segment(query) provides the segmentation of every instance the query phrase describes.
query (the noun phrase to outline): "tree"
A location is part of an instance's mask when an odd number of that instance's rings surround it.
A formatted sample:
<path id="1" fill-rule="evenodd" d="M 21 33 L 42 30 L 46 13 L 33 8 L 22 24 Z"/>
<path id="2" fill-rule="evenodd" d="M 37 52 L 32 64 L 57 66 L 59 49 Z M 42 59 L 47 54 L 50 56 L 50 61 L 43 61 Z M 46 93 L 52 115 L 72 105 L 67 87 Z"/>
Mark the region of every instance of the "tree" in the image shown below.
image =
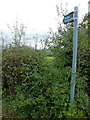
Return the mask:
<path id="1" fill-rule="evenodd" d="M 23 38 L 26 34 L 26 26 L 25 28 L 24 24 L 20 24 L 19 26 L 19 22 L 16 21 L 15 25 L 14 25 L 12 29 L 8 24 L 8 28 L 11 30 L 12 34 L 12 38 L 14 42 L 14 44 L 17 48 L 18 47 L 21 45 L 21 42 Z"/>

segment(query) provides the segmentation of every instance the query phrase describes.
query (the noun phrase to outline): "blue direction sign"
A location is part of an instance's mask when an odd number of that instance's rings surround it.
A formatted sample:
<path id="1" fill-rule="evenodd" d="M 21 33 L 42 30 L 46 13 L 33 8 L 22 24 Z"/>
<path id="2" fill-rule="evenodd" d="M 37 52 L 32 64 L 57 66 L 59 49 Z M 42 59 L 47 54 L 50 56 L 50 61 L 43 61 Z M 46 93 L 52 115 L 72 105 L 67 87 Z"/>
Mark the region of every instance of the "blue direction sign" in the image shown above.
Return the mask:
<path id="1" fill-rule="evenodd" d="M 69 13 L 68 15 L 64 16 L 63 23 L 66 24 L 74 21 L 73 16 L 74 16 L 74 12 Z"/>

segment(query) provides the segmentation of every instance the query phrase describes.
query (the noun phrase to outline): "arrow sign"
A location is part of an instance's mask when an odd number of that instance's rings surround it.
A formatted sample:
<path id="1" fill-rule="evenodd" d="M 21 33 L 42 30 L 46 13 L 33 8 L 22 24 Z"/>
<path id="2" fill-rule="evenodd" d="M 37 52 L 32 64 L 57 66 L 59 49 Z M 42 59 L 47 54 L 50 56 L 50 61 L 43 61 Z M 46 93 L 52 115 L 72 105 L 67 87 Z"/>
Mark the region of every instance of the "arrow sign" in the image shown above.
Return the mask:
<path id="1" fill-rule="evenodd" d="M 75 12 L 72 12 L 68 14 L 69 15 L 64 16 L 63 23 L 66 24 L 74 21 L 73 17 L 74 13 Z"/>

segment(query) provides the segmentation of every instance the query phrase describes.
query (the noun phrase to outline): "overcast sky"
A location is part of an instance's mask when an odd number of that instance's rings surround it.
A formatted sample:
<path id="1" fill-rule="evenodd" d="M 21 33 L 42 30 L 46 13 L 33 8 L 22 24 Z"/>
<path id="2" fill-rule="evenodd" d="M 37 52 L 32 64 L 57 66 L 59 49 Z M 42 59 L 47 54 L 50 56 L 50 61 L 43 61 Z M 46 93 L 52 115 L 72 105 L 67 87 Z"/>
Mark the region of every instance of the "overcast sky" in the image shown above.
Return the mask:
<path id="1" fill-rule="evenodd" d="M 2 31 L 7 30 L 7 24 L 11 25 L 11 26 L 16 23 L 15 22 L 17 19 L 20 23 L 22 22 L 28 27 L 28 31 L 31 32 L 35 32 L 37 33 L 42 31 L 43 32 L 48 32 L 49 28 L 53 28 L 51 29 L 56 30 L 57 28 L 57 23 L 56 19 L 57 15 L 56 10 L 56 5 L 60 5 L 61 1 L 61 0 L 0 0 L 0 28 Z M 62 0 L 62 2 L 64 6 L 67 2 L 68 4 L 68 8 L 69 12 L 73 11 L 74 7 L 75 6 L 79 6 L 79 18 L 83 17 L 81 16 L 88 12 L 88 1 L 90 0 Z"/>

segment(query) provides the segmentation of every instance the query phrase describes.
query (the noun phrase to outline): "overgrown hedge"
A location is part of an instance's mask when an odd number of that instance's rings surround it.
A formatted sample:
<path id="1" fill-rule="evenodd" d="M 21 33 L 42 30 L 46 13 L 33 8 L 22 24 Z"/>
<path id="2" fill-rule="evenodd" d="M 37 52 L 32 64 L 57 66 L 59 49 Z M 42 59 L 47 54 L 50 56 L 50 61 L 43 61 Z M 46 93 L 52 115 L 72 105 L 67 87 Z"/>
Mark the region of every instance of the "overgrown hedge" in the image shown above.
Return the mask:
<path id="1" fill-rule="evenodd" d="M 85 104 L 86 103 L 88 102 L 88 97 L 84 96 L 84 92 L 82 90 L 80 85 L 81 83 L 78 84 L 77 90 L 81 89 L 79 93 L 75 95 L 75 99 L 76 103 L 72 104 L 72 108 L 69 101 L 70 92 L 70 88 L 68 80 L 68 78 L 70 74 L 68 67 L 65 68 L 60 70 L 60 68 L 54 66 L 54 60 L 50 61 L 50 63 L 48 63 L 47 59 L 44 54 L 40 51 L 32 49 L 26 46 L 20 47 L 19 48 L 10 46 L 12 47 L 6 48 L 3 51 L 3 64 L 2 68 L 3 92 L 3 118 L 9 119 L 12 118 L 12 119 L 17 118 L 25 119 L 26 117 L 27 119 L 34 118 L 48 118 L 53 119 L 58 118 L 62 119 L 69 118 L 82 118 L 87 116 L 88 112 L 87 108 Z M 83 81 L 83 78 L 80 78 L 79 81 Z"/>

